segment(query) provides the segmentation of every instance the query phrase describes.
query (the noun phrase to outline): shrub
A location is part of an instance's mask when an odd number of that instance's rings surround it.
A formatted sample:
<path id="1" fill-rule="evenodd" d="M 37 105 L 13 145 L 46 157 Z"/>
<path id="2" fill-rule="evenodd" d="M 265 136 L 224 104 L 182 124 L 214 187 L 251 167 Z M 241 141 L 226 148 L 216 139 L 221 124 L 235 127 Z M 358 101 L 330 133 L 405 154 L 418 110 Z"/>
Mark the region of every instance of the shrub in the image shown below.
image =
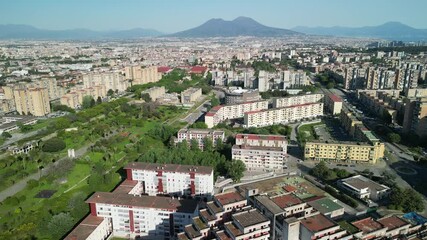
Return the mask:
<path id="1" fill-rule="evenodd" d="M 65 143 L 62 139 L 58 138 L 52 138 L 43 143 L 42 150 L 45 152 L 57 152 L 62 150 L 65 149 L 66 145 Z"/>

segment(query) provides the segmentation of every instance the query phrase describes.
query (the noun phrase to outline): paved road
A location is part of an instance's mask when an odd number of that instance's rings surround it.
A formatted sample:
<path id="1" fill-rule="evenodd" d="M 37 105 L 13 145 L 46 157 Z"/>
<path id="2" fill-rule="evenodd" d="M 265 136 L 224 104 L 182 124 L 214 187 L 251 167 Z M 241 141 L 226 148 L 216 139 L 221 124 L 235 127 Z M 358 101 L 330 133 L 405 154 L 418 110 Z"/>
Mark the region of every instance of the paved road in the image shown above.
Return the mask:
<path id="1" fill-rule="evenodd" d="M 8 188 L 0 192 L 0 202 L 1 202 L 8 197 L 12 196 L 21 191 L 26 187 L 28 181 L 32 179 L 35 180 L 39 180 L 40 178 L 40 174 L 41 173 L 37 172 L 26 177 Z M 45 176 L 53 166 L 58 164 L 66 159 L 68 157 L 63 157 L 53 164 L 50 165 L 43 169 L 41 175 Z M 75 151 L 76 158 L 77 157 L 81 156 L 86 153 L 87 149 L 94 144 L 88 144 L 88 145 L 81 148 Z"/>
<path id="2" fill-rule="evenodd" d="M 43 130 L 44 128 L 40 129 L 35 131 L 33 131 L 26 133 L 22 133 L 16 132 L 18 133 L 13 133 L 11 138 L 5 141 L 1 146 L 1 148 L 3 148 L 13 143 L 25 138 L 31 137 L 35 135 L 39 132 Z"/>

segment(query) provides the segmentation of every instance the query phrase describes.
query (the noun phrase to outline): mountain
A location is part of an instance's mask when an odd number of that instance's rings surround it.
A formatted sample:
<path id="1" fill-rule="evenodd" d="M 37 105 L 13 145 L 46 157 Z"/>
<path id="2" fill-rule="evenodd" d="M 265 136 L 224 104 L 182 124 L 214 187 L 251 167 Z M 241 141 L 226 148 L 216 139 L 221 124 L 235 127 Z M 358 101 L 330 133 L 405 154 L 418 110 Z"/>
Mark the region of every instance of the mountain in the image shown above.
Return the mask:
<path id="1" fill-rule="evenodd" d="M 417 29 L 401 23 L 399 22 L 388 22 L 379 26 L 351 27 L 342 27 L 338 26 L 330 27 L 309 27 L 299 26 L 291 29 L 292 30 L 308 34 L 321 35 L 327 35 L 349 37 L 363 37 L 378 38 L 390 40 L 414 41 L 421 40 L 427 40 L 427 29 Z"/>
<path id="2" fill-rule="evenodd" d="M 268 37 L 275 37 L 295 35 L 299 35 L 302 33 L 295 32 L 290 30 L 270 27 L 263 25 L 252 19 L 247 17 L 239 17 L 231 21 L 227 21 L 222 19 L 215 18 L 210 20 L 197 27 L 187 30 L 169 35 L 167 36 L 174 37 L 190 37 L 188 38 L 197 37 L 201 38 L 208 37 L 228 37 L 245 36 Z"/>
<path id="3" fill-rule="evenodd" d="M 128 30 L 112 31 L 96 31 L 85 29 L 57 30 L 50 30 L 40 29 L 32 26 L 26 25 L 21 25 L 9 24 L 7 25 L 0 25 L 0 39 L 52 39 L 57 40 L 100 39 L 128 39 L 133 38 L 148 37 L 159 36 L 163 34 L 155 30 L 138 28 Z"/>

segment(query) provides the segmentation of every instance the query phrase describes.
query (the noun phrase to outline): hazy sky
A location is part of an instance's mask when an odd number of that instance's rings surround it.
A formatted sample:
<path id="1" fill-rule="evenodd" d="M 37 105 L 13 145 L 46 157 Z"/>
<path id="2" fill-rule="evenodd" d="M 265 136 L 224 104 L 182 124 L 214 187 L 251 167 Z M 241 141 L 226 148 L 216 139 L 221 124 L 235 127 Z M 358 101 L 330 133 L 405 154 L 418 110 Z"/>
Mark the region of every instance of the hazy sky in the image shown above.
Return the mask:
<path id="1" fill-rule="evenodd" d="M 427 0 L 0 0 L 0 24 L 27 24 L 46 29 L 59 29 L 86 28 L 96 30 L 107 30 L 128 29 L 137 27 L 150 28 L 169 33 L 180 31 L 199 25 L 211 18 L 222 18 L 226 20 L 231 20 L 239 16 L 245 16 L 253 18 L 263 24 L 274 27 L 289 28 L 300 25 L 307 26 L 368 26 L 377 25 L 390 21 L 398 21 L 416 28 L 427 28 Z"/>

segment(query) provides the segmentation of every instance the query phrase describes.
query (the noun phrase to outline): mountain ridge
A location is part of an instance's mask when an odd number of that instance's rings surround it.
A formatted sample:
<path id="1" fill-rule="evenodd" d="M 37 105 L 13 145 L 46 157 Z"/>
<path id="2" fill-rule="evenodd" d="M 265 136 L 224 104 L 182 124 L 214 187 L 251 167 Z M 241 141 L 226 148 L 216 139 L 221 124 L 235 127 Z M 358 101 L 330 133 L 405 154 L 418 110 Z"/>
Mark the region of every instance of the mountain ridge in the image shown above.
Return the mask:
<path id="1" fill-rule="evenodd" d="M 248 17 L 241 16 L 229 21 L 219 18 L 212 18 L 198 26 L 190 29 L 167 35 L 167 36 L 172 37 L 187 37 L 191 38 L 193 37 L 198 38 L 213 37 L 231 37 L 244 36 L 267 37 L 275 37 L 295 35 L 303 35 L 303 34 L 293 31 L 286 29 L 277 28 L 271 27 L 266 26 L 258 22 L 253 19 Z"/>
<path id="2" fill-rule="evenodd" d="M 391 21 L 375 26 L 351 27 L 336 26 L 330 27 L 313 27 L 299 26 L 292 28 L 292 30 L 314 35 L 325 35 L 345 37 L 364 37 L 379 38 L 389 40 L 399 40 L 408 41 L 423 40 L 427 40 L 427 29 L 420 29 L 414 28 L 400 22 L 394 21 Z"/>
<path id="3" fill-rule="evenodd" d="M 82 28 L 71 29 L 63 30 L 51 30 L 41 29 L 30 25 L 20 24 L 0 24 L 0 39 L 51 39 L 58 40 L 65 39 L 63 40 L 86 39 L 100 39 L 111 38 L 116 39 L 131 38 L 150 37 L 154 37 L 159 36 L 165 34 L 153 29 L 135 28 L 126 30 L 108 31 L 98 31 Z"/>

